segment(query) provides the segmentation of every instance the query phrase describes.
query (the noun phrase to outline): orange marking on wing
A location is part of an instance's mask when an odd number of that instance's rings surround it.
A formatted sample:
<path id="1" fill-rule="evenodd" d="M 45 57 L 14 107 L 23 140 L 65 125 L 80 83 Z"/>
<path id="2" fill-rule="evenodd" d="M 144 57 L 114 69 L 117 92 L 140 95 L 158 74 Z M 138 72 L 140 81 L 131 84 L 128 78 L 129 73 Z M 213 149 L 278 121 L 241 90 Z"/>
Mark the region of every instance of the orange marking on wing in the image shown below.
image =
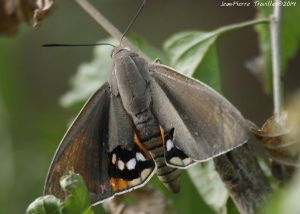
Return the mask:
<path id="1" fill-rule="evenodd" d="M 127 188 L 128 186 L 128 182 L 126 180 L 122 179 L 118 179 L 118 186 L 119 190 L 123 190 Z"/>
<path id="2" fill-rule="evenodd" d="M 162 139 L 163 144 L 165 144 L 165 143 L 164 140 L 165 142 L 164 135 L 164 129 L 160 126 L 161 137 Z"/>
<path id="3" fill-rule="evenodd" d="M 112 178 L 110 179 L 110 183 L 112 187 L 113 191 L 117 191 L 118 190 L 118 186 L 117 183 L 118 185 L 117 180 L 118 179 Z"/>
<path id="4" fill-rule="evenodd" d="M 124 180 L 125 179 L 111 178 L 110 181 L 110 183 L 112 187 L 113 191 L 121 191 L 127 188 L 128 186 L 128 181 Z"/>
<path id="5" fill-rule="evenodd" d="M 143 152 L 147 157 L 147 158 L 151 158 L 151 157 L 148 151 L 145 147 L 141 142 L 136 133 L 135 132 L 134 138 L 134 142 L 137 146 L 138 144 L 138 146 Z"/>

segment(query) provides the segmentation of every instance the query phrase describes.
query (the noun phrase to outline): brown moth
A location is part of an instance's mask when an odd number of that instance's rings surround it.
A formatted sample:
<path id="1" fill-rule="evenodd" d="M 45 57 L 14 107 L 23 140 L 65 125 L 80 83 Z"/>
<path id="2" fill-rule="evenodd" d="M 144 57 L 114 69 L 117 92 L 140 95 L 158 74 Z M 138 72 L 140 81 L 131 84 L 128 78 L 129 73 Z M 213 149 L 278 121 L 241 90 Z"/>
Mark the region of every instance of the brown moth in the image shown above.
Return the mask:
<path id="1" fill-rule="evenodd" d="M 207 160 L 227 152 L 247 142 L 249 138 L 248 122 L 244 119 L 238 110 L 223 97 L 211 88 L 199 81 L 181 74 L 169 67 L 156 62 L 150 63 L 136 53 L 120 45 L 112 50 L 113 68 L 108 81 L 101 86 L 87 102 L 65 135 L 56 152 L 48 173 L 44 193 L 63 198 L 64 194 L 59 185 L 59 178 L 72 170 L 82 175 L 87 185 L 93 203 L 99 203 L 112 197 L 143 186 L 156 173 L 161 181 L 173 192 L 180 192 L 180 169 L 188 167 L 195 163 Z M 125 31 L 123 37 L 133 23 L 144 6 L 146 1 L 144 0 L 137 13 Z"/>
<path id="2" fill-rule="evenodd" d="M 188 77 L 167 66 L 155 62 L 150 63 L 136 53 L 122 47 L 115 47 L 112 53 L 113 67 L 109 80 L 101 86 L 87 102 L 63 138 L 57 150 L 49 170 L 44 193 L 54 195 L 63 198 L 64 194 L 59 185 L 59 179 L 71 170 L 81 174 L 86 182 L 93 203 L 99 203 L 116 195 L 141 187 L 156 173 L 161 181 L 173 192 L 178 192 L 180 188 L 180 173 L 179 169 L 188 167 L 195 163 L 208 160 L 225 153 L 247 142 L 249 138 L 248 123 L 234 106 L 216 91 L 198 80 Z"/>

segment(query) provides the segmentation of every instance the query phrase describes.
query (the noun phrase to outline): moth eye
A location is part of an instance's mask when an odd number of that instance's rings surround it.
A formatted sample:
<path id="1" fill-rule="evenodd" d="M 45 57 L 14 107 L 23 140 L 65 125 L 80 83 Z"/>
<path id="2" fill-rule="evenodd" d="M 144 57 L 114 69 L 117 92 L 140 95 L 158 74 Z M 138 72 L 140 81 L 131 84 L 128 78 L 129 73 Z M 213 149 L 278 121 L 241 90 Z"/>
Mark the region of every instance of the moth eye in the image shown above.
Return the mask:
<path id="1" fill-rule="evenodd" d="M 126 166 L 128 170 L 132 170 L 135 169 L 136 163 L 137 163 L 135 158 L 133 158 L 129 160 L 126 164 Z"/>

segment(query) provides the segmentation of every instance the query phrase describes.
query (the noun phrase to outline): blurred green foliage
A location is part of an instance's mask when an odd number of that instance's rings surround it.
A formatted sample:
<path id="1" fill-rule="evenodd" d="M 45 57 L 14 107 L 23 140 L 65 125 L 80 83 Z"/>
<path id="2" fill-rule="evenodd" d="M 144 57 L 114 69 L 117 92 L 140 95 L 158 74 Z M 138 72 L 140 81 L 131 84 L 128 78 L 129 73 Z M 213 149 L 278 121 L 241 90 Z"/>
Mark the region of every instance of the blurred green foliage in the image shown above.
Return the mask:
<path id="1" fill-rule="evenodd" d="M 300 40 L 300 31 L 299 24 L 296 20 L 300 20 L 300 9 L 299 5 L 289 7 L 282 7 L 282 20 L 281 45 L 282 49 L 281 53 L 282 77 L 287 71 L 287 67 L 290 60 L 296 55 L 299 50 Z M 263 63 L 263 70 L 261 71 L 264 79 L 264 86 L 266 90 L 270 93 L 272 90 L 272 66 L 271 43 L 270 30 L 269 26 L 257 25 L 256 29 L 258 33 L 260 42 L 259 41 L 260 46 L 261 56 Z M 258 11 L 257 16 L 260 17 L 270 17 L 272 12 L 272 7 L 265 6 L 263 7 L 257 7 Z M 260 0 L 261 3 L 267 3 L 271 1 L 265 0 Z"/>

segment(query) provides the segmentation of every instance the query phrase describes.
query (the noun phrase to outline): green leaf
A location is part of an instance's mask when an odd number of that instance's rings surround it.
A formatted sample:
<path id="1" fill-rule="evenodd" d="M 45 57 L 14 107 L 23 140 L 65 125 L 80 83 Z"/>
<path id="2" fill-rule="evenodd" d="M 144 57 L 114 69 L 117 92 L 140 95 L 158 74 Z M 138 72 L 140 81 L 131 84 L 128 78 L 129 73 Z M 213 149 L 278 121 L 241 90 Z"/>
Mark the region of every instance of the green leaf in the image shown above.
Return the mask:
<path id="1" fill-rule="evenodd" d="M 170 61 L 170 65 L 175 68 L 179 71 L 189 76 L 192 76 L 199 66 L 205 55 L 209 50 L 212 46 L 216 40 L 218 35 L 214 32 L 204 33 L 206 32 L 192 31 L 184 32 L 176 34 L 170 38 L 165 42 L 164 48 L 168 54 Z"/>
<path id="2" fill-rule="evenodd" d="M 219 36 L 226 32 L 261 23 L 267 23 L 269 19 L 258 19 L 229 25 L 220 28 L 210 32 L 190 31 L 178 33 L 173 36 L 166 41 L 164 47 L 170 59 L 170 66 L 174 67 L 180 72 L 185 74 L 189 76 L 192 76 L 204 82 L 214 88 L 215 90 L 220 91 L 220 80 L 218 60 L 216 48 L 216 41 Z"/>
<path id="3" fill-rule="evenodd" d="M 190 177 L 200 195 L 203 197 L 204 201 L 218 213 L 226 213 L 226 206 L 229 195 L 227 190 L 225 186 L 217 173 L 214 168 L 214 164 L 212 160 L 211 160 L 204 163 L 198 164 L 195 166 L 191 167 L 187 170 Z"/>
<path id="4" fill-rule="evenodd" d="M 300 47 L 300 30 L 298 21 L 300 18 L 300 9 L 299 5 L 296 6 L 282 7 L 282 18 L 281 51 L 282 57 L 281 61 L 282 65 L 282 74 L 286 73 L 289 60 L 293 58 L 296 54 Z M 264 86 L 267 92 L 272 92 L 272 71 L 271 48 L 271 42 L 270 31 L 269 26 L 259 25 L 255 27 L 257 32 L 258 32 L 260 45 L 260 50 L 263 63 L 263 68 L 262 72 L 264 82 Z M 272 14 L 273 7 L 269 6 L 260 6 L 255 8 L 258 10 L 258 17 L 268 17 Z M 258 2 L 265 3 L 271 2 L 268 0 L 261 0 Z"/>
<path id="5" fill-rule="evenodd" d="M 144 53 L 150 58 L 154 60 L 158 58 L 159 58 L 162 63 L 167 63 L 167 58 L 163 52 L 149 43 L 148 41 L 140 36 L 135 34 L 136 35 L 130 35 L 130 41 L 134 43 L 138 49 L 142 50 L 143 54 Z"/>
<path id="6" fill-rule="evenodd" d="M 295 175 L 293 179 L 288 185 L 284 186 L 285 187 L 284 189 L 280 189 L 274 192 L 272 196 L 268 199 L 267 203 L 260 213 L 267 214 L 280 214 L 284 213 L 293 214 L 298 214 L 300 209 L 299 197 L 300 195 L 300 172 L 299 169 L 296 175 Z"/>
<path id="7" fill-rule="evenodd" d="M 63 189 L 68 195 L 63 205 L 63 213 L 66 214 L 93 214 L 93 212 L 90 206 L 90 198 L 87 187 L 86 186 L 84 181 L 80 175 L 71 172 L 70 174 L 62 177 L 60 181 L 60 184 Z"/>
<path id="8" fill-rule="evenodd" d="M 94 57 L 90 62 L 82 63 L 79 67 L 77 72 L 71 81 L 71 90 L 66 93 L 62 97 L 60 101 L 61 105 L 66 107 L 85 100 L 90 96 L 107 80 L 112 69 L 112 62 L 110 54 L 112 50 L 112 47 L 104 45 L 102 46 L 96 46 L 94 49 Z M 106 39 L 98 42 L 101 43 L 105 43 L 116 44 L 117 41 L 113 39 Z"/>
<path id="9" fill-rule="evenodd" d="M 51 195 L 46 195 L 48 196 L 43 196 L 38 198 L 31 203 L 28 207 L 26 211 L 26 214 L 62 214 L 62 209 L 60 200 L 55 197 Z"/>
<path id="10" fill-rule="evenodd" d="M 70 172 L 70 174 L 62 177 L 60 181 L 61 188 L 68 194 L 64 202 L 62 202 L 54 196 L 52 195 L 43 196 L 38 198 L 29 205 L 27 209 L 26 214 L 95 214 L 91 208 L 90 198 L 89 193 L 84 181 L 80 175 Z"/>
<path id="11" fill-rule="evenodd" d="M 195 71 L 193 75 L 194 78 L 198 79 L 207 84 L 211 87 L 220 92 L 221 92 L 221 88 L 220 71 L 218 59 L 217 52 L 216 44 L 213 44 L 207 52 L 202 61 L 199 65 Z"/>

